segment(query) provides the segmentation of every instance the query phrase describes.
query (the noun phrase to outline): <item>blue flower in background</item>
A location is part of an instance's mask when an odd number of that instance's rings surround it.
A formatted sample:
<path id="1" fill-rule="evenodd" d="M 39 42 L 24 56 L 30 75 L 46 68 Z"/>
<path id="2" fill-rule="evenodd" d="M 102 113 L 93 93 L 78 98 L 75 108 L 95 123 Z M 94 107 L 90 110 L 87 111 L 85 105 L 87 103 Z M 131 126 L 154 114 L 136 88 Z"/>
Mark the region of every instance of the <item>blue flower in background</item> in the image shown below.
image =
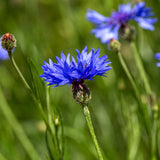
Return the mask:
<path id="1" fill-rule="evenodd" d="M 93 10 L 88 9 L 86 16 L 88 20 L 89 21 L 96 25 L 96 28 L 91 31 L 91 33 L 95 34 L 96 39 L 97 38 L 100 38 L 102 43 L 109 43 L 110 39 L 114 39 L 118 40 L 119 29 L 122 28 L 126 27 L 129 21 L 132 20 L 136 21 L 142 28 L 150 30 L 154 30 L 154 26 L 153 25 L 157 20 L 157 18 L 149 18 L 154 15 L 151 11 L 151 8 L 146 8 L 144 2 L 139 2 L 132 8 L 131 9 L 131 4 L 129 3 L 125 5 L 119 5 L 118 10 L 117 12 L 113 12 L 111 15 L 111 17 L 106 17 Z"/>
<path id="2" fill-rule="evenodd" d="M 61 56 L 62 57 L 56 57 L 57 63 L 52 62 L 51 58 L 50 60 L 49 58 L 49 63 L 45 62 L 44 61 L 45 65 L 42 65 L 43 73 L 43 74 L 39 76 L 46 80 L 44 81 L 50 83 L 47 85 L 54 85 L 54 87 L 56 87 L 62 85 L 69 84 L 69 85 L 76 81 L 78 82 L 86 80 L 93 80 L 93 77 L 97 75 L 104 76 L 105 72 L 111 69 L 110 65 L 109 67 L 108 65 L 112 62 L 110 62 L 106 59 L 108 58 L 107 55 L 105 55 L 99 58 L 100 52 L 99 48 L 95 51 L 93 48 L 88 54 L 87 51 L 87 47 L 86 47 L 82 50 L 81 54 L 78 50 L 76 50 L 77 54 L 77 63 L 76 60 L 72 56 L 70 61 L 70 52 L 66 57 L 62 51 Z"/>
<path id="3" fill-rule="evenodd" d="M 160 53 L 156 53 L 155 56 L 156 59 L 160 60 Z M 158 62 L 157 65 L 157 67 L 160 67 L 160 62 Z"/>
<path id="4" fill-rule="evenodd" d="M 133 7 L 132 12 L 132 19 L 136 21 L 142 28 L 153 31 L 154 29 L 153 23 L 154 24 L 156 21 L 157 23 L 157 18 L 151 18 L 149 17 L 154 16 L 154 13 L 150 11 L 153 9 L 149 7 L 147 9 L 146 6 L 145 2 L 140 2 L 138 3 Z"/>
<path id="5" fill-rule="evenodd" d="M 0 61 L 3 60 L 8 60 L 9 58 L 7 50 L 3 49 L 1 45 L 1 39 L 0 42 Z"/>
<path id="6" fill-rule="evenodd" d="M 112 38 L 118 40 L 118 31 L 121 26 L 121 25 L 125 25 L 130 19 L 131 18 L 130 11 L 131 9 L 130 4 L 126 4 L 128 5 L 120 5 L 119 7 L 119 11 L 117 12 L 113 12 L 111 16 L 112 17 L 105 17 L 100 14 L 97 12 L 92 10 L 88 10 L 87 14 L 86 15 L 88 20 L 96 25 L 96 28 L 91 31 L 91 33 L 95 34 L 96 39 L 97 38 L 100 38 L 102 43 L 108 43 Z"/>

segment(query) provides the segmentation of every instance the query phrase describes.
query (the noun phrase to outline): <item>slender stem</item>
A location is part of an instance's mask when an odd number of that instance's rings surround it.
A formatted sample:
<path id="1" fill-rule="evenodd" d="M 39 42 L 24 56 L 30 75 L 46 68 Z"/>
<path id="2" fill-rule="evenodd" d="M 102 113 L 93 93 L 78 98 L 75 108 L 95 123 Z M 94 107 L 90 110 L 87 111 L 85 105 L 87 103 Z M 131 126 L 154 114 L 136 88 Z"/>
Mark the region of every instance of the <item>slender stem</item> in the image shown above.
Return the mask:
<path id="1" fill-rule="evenodd" d="M 48 85 L 46 88 L 46 97 L 47 111 L 47 116 L 49 125 L 52 127 L 52 131 L 54 128 L 53 129 L 53 125 L 52 121 L 53 123 L 52 118 L 50 106 L 50 89 Z"/>
<path id="2" fill-rule="evenodd" d="M 156 149 L 156 136 L 157 132 L 155 131 L 157 131 L 156 126 L 156 121 L 154 118 L 153 122 L 153 126 L 151 127 L 149 124 L 150 122 L 148 113 L 146 113 L 146 109 L 144 108 L 142 103 L 140 99 L 140 94 L 135 82 L 132 77 L 125 63 L 121 54 L 122 53 L 118 53 L 121 64 L 127 75 L 132 84 L 136 94 L 137 98 L 138 99 L 140 104 L 143 108 L 140 108 L 140 109 L 143 113 L 145 121 L 146 126 L 148 131 L 150 140 L 152 145 L 152 160 L 157 160 L 156 157 L 156 153 L 155 155 L 156 151 L 155 151 Z M 150 97 L 152 95 L 148 93 L 152 93 L 150 92 L 146 92 L 149 94 Z M 152 130 L 150 129 L 152 128 Z M 152 137 L 151 135 L 152 133 Z M 146 80 L 145 81 L 146 83 Z M 150 86 L 149 87 L 150 89 Z"/>
<path id="3" fill-rule="evenodd" d="M 127 67 L 125 62 L 120 52 L 119 51 L 118 55 L 120 62 L 125 72 L 133 87 L 136 95 L 138 99 L 140 98 L 140 94 L 138 90 L 137 86 L 133 78 L 128 69 L 128 67 Z"/>
<path id="4" fill-rule="evenodd" d="M 11 52 L 8 52 L 9 57 L 11 61 L 11 62 L 16 70 L 18 74 L 22 80 L 22 81 L 25 85 L 32 97 L 36 103 L 40 111 L 45 122 L 47 123 L 47 119 L 44 112 L 42 108 L 42 106 L 40 102 L 35 96 L 32 91 L 32 90 L 27 82 L 19 69 L 15 62 Z"/>
<path id="5" fill-rule="evenodd" d="M 41 159 L 35 150 L 33 146 L 28 138 L 25 133 L 23 129 L 16 118 L 12 111 L 8 105 L 2 93 L 1 88 L 0 91 L 0 108 L 8 122 L 17 136 L 17 137 L 30 157 L 33 160 L 39 160 Z"/>
<path id="6" fill-rule="evenodd" d="M 157 160 L 156 153 L 156 140 L 157 138 L 156 139 L 157 135 L 157 130 L 156 132 L 157 125 L 155 124 L 157 124 L 156 120 L 153 120 L 152 133 L 152 160 Z"/>
<path id="7" fill-rule="evenodd" d="M 102 154 L 100 150 L 100 148 L 98 144 L 98 143 L 94 130 L 91 119 L 90 112 L 87 106 L 84 106 L 83 108 L 83 112 L 87 122 L 87 124 L 89 128 L 90 133 L 92 137 L 95 147 L 99 157 L 99 160 L 103 160 Z"/>
<path id="8" fill-rule="evenodd" d="M 45 139 L 47 147 L 48 152 L 51 159 L 51 160 L 55 160 L 54 157 L 53 149 L 51 149 L 49 142 L 48 134 L 48 130 L 46 130 L 45 135 Z"/>
<path id="9" fill-rule="evenodd" d="M 52 133 L 52 137 L 57 153 L 57 154 L 60 158 L 61 153 L 60 155 L 60 152 L 58 140 L 56 134 L 56 129 L 53 128 L 56 128 L 55 124 L 53 122 L 51 113 L 52 113 L 50 106 L 50 89 L 48 85 L 46 88 L 46 96 L 47 110 L 47 116 L 49 125 L 51 129 L 51 132 L 54 133 L 54 129 L 55 130 L 55 134 L 53 134 Z"/>
<path id="10" fill-rule="evenodd" d="M 131 45 L 132 49 L 134 53 L 135 58 L 137 65 L 138 68 L 140 72 L 141 78 L 143 81 L 146 92 L 150 97 L 151 98 L 151 102 L 152 104 L 152 91 L 145 71 L 143 65 L 140 55 L 134 42 L 132 42 Z M 156 139 L 157 135 L 157 125 L 158 113 L 157 108 L 158 110 L 158 105 L 151 104 L 152 109 L 153 120 L 152 127 L 152 160 L 157 160 L 156 153 L 156 143 L 157 137 Z"/>
<path id="11" fill-rule="evenodd" d="M 60 160 L 63 159 L 60 148 L 60 146 L 58 134 L 59 126 L 55 124 L 55 138 L 56 146 L 57 146 L 60 158 Z"/>
<path id="12" fill-rule="evenodd" d="M 8 52 L 8 54 L 10 58 L 11 62 L 16 70 L 18 74 L 22 80 L 22 81 L 25 85 L 31 95 L 33 99 L 37 105 L 37 106 L 41 113 L 42 117 L 45 122 L 47 126 L 49 126 L 50 129 L 51 127 L 49 124 L 45 114 L 42 107 L 41 102 L 37 99 L 29 85 L 25 79 L 21 72 L 16 64 L 16 62 L 15 62 L 13 57 L 12 54 L 13 53 Z"/>
<path id="13" fill-rule="evenodd" d="M 152 94 L 151 88 L 147 78 L 146 72 L 145 72 L 141 58 L 139 53 L 134 42 L 132 42 L 131 45 L 132 49 L 134 53 L 135 59 L 137 64 L 138 70 L 139 68 L 140 75 L 143 81 L 146 92 L 150 97 Z"/>
<path id="14" fill-rule="evenodd" d="M 153 115 L 152 119 L 153 117 L 152 128 L 152 160 L 157 160 L 158 158 L 156 154 L 157 146 L 157 142 L 158 128 L 158 124 L 159 112 L 159 108 L 158 104 L 154 104 L 152 108 L 152 114 L 153 112 L 152 116 Z"/>
<path id="15" fill-rule="evenodd" d="M 30 87 L 25 79 L 22 74 L 15 62 L 14 60 L 11 52 L 8 52 L 9 57 L 11 61 L 11 62 L 15 68 L 18 73 L 20 77 L 24 83 L 27 89 L 31 92 L 32 92 L 31 88 Z"/>
<path id="16" fill-rule="evenodd" d="M 142 113 L 144 123 L 145 125 L 149 136 L 150 142 L 152 141 L 151 132 L 150 119 L 147 109 L 148 105 L 147 107 L 146 105 L 142 103 L 140 96 L 140 92 L 132 76 L 129 71 L 125 62 L 120 52 L 119 51 L 118 55 L 120 62 L 123 68 L 126 73 L 126 74 L 132 85 L 135 93 L 136 95 L 136 97 L 139 103 L 139 108 L 141 115 Z"/>
<path id="17" fill-rule="evenodd" d="M 50 89 L 48 85 L 46 88 L 46 96 L 47 110 L 47 116 L 49 123 L 51 123 L 51 119 L 50 108 Z"/>
<path id="18" fill-rule="evenodd" d="M 15 62 L 11 52 L 8 52 L 9 57 L 11 61 L 11 62 L 16 70 L 18 74 L 22 80 L 29 92 L 37 105 L 36 105 L 40 111 L 43 119 L 48 128 L 51 133 L 52 137 L 54 137 L 54 131 L 52 125 L 53 124 L 50 124 L 44 112 L 40 101 L 37 99 L 29 85 L 25 79 L 21 72 L 16 64 L 16 62 Z"/>
<path id="19" fill-rule="evenodd" d="M 59 116 L 60 120 L 61 132 L 61 148 L 62 158 L 64 155 L 65 146 L 64 148 L 65 145 L 64 142 L 65 144 L 64 130 L 63 121 L 61 113 L 59 111 L 59 114 L 60 118 Z"/>

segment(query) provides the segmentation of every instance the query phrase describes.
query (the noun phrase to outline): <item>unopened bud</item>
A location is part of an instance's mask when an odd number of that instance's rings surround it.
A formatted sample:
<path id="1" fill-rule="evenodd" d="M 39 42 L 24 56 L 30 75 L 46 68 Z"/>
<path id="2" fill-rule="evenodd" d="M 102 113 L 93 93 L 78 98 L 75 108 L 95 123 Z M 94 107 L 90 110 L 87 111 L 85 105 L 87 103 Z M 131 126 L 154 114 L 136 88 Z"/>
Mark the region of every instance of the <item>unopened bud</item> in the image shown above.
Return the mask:
<path id="1" fill-rule="evenodd" d="M 60 123 L 58 118 L 55 118 L 55 124 L 57 127 Z"/>
<path id="2" fill-rule="evenodd" d="M 156 119 L 159 117 L 159 108 L 157 104 L 155 104 L 152 108 L 153 118 Z"/>
<path id="3" fill-rule="evenodd" d="M 109 47 L 111 51 L 118 53 L 120 50 L 121 45 L 119 41 L 114 39 L 111 39 L 109 43 Z"/>
<path id="4" fill-rule="evenodd" d="M 89 102 L 91 98 L 91 95 L 88 87 L 85 85 L 84 80 L 82 80 L 79 82 L 75 80 L 75 81 L 72 82 L 72 90 L 74 99 L 83 106 L 88 105 Z"/>
<path id="5" fill-rule="evenodd" d="M 8 51 L 9 52 L 11 52 L 16 46 L 16 40 L 14 36 L 15 35 L 9 34 L 11 33 L 8 33 L 4 34 L 1 38 L 1 45 L 3 48 L 4 49 Z"/>

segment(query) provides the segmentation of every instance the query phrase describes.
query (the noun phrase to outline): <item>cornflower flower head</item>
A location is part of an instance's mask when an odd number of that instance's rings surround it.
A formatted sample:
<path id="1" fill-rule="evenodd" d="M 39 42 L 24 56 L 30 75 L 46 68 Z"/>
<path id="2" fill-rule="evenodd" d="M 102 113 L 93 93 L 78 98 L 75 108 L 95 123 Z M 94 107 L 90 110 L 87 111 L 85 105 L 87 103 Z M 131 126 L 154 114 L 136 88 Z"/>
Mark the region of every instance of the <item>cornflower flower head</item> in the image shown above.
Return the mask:
<path id="1" fill-rule="evenodd" d="M 123 29 L 124 30 L 127 26 L 128 28 L 128 22 L 131 20 L 138 22 L 138 23 L 142 28 L 150 30 L 154 30 L 154 26 L 153 25 L 157 20 L 157 18 L 149 18 L 154 15 L 151 11 L 151 8 L 146 8 L 144 2 L 139 2 L 132 8 L 131 9 L 131 4 L 129 3 L 125 5 L 119 5 L 118 10 L 117 12 L 113 12 L 110 17 L 106 17 L 93 10 L 88 9 L 86 16 L 88 20 L 94 24 L 97 27 L 90 32 L 96 35 L 95 36 L 96 38 L 100 38 L 102 43 L 105 43 L 108 44 L 112 38 L 118 40 L 119 34 L 119 30 Z"/>
<path id="2" fill-rule="evenodd" d="M 156 53 L 155 55 L 156 56 L 154 57 L 160 61 L 160 53 Z M 160 63 L 159 61 L 157 64 L 157 67 L 160 67 Z"/>
<path id="3" fill-rule="evenodd" d="M 39 76 L 42 77 L 46 82 L 50 83 L 47 85 L 56 85 L 52 88 L 62 85 L 69 84 L 69 87 L 74 81 L 81 82 L 79 81 L 89 80 L 93 80 L 93 77 L 97 75 L 103 76 L 104 75 L 106 71 L 110 70 L 111 68 L 112 67 L 108 66 L 111 62 L 110 62 L 106 59 L 108 58 L 107 55 L 105 55 L 99 58 L 100 53 L 100 49 L 97 49 L 96 52 L 93 48 L 88 54 L 87 51 L 87 47 L 85 47 L 80 54 L 80 51 L 76 49 L 77 55 L 77 63 L 73 56 L 71 58 L 73 60 L 70 60 L 70 53 L 66 57 L 62 51 L 61 54 L 61 58 L 60 58 L 56 56 L 57 63 L 55 63 L 50 59 L 49 58 L 49 63 L 45 62 L 43 63 L 46 64 L 41 66 L 43 70 L 44 73 L 41 75 Z"/>
<path id="4" fill-rule="evenodd" d="M 88 54 L 87 51 L 87 47 L 85 47 L 80 54 L 80 51 L 76 49 L 77 55 L 77 62 L 72 56 L 70 60 L 70 52 L 66 57 L 62 51 L 61 53 L 61 57 L 56 57 L 57 63 L 55 63 L 50 59 L 49 58 L 49 63 L 45 62 L 43 66 L 42 64 L 43 74 L 39 76 L 45 80 L 45 82 L 48 82 L 48 85 L 54 85 L 54 87 L 52 88 L 59 86 L 67 84 L 70 86 L 72 84 L 73 97 L 80 103 L 83 105 L 87 103 L 89 103 L 88 102 L 90 98 L 90 92 L 88 88 L 83 81 L 88 80 L 93 80 L 93 78 L 97 75 L 104 76 L 107 71 L 111 69 L 109 65 L 111 62 L 107 60 L 107 55 L 105 55 L 99 58 L 100 53 L 100 49 L 94 50 L 93 48 Z"/>

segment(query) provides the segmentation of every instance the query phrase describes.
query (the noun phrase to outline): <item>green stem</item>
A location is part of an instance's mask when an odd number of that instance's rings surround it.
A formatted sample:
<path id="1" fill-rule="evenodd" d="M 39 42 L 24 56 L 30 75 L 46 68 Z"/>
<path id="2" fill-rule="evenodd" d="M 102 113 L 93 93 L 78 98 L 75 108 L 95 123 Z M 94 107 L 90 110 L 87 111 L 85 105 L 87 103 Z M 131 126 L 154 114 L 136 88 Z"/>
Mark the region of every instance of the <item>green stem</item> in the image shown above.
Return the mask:
<path id="1" fill-rule="evenodd" d="M 158 133 L 158 124 L 159 112 L 159 108 L 158 104 L 155 103 L 152 107 L 152 113 L 153 117 L 151 118 L 153 118 L 152 127 L 152 160 L 157 160 L 158 158 L 156 154 L 157 146 L 157 141 L 158 137 L 157 139 Z"/>
<path id="2" fill-rule="evenodd" d="M 26 87 L 30 92 L 31 94 L 32 92 L 32 91 L 30 87 L 25 79 L 22 74 L 15 62 L 14 60 L 11 52 L 8 52 L 9 57 L 11 61 L 11 62 L 15 68 L 18 73 L 20 77 L 24 83 Z"/>
<path id="3" fill-rule="evenodd" d="M 46 86 L 46 97 L 47 111 L 47 117 L 49 122 L 51 122 L 50 108 L 50 90 L 49 86 Z"/>
<path id="4" fill-rule="evenodd" d="M 12 111 L 8 105 L 2 93 L 1 88 L 0 90 L 0 108 L 8 122 L 17 136 L 17 137 L 30 157 L 33 160 L 39 160 L 41 159 L 35 150 L 29 139 L 27 137 L 23 129 L 14 115 Z"/>
<path id="5" fill-rule="evenodd" d="M 55 124 L 55 139 L 56 145 L 58 149 L 59 156 L 60 160 L 64 159 L 63 158 L 61 153 L 59 140 L 58 135 L 59 126 Z"/>
<path id="6" fill-rule="evenodd" d="M 125 72 L 133 87 L 137 98 L 139 99 L 140 98 L 140 94 L 136 84 L 133 78 L 128 69 L 128 67 L 127 67 L 125 62 L 120 52 L 119 51 L 118 55 L 120 62 Z"/>
<path id="7" fill-rule="evenodd" d="M 157 138 L 157 132 L 156 127 L 157 129 L 157 124 L 156 120 L 153 120 L 152 133 L 152 160 L 157 160 L 156 153 L 156 138 L 157 140 L 156 136 Z"/>
<path id="8" fill-rule="evenodd" d="M 8 52 L 9 57 L 11 62 L 16 70 L 18 74 L 22 80 L 29 92 L 37 105 L 36 105 L 40 111 L 43 119 L 48 128 L 51 133 L 52 137 L 54 137 L 54 131 L 52 125 L 53 124 L 50 124 L 44 112 L 40 101 L 37 99 L 29 85 L 25 79 L 21 72 L 16 64 L 16 62 L 15 62 L 11 52 Z"/>
<path id="9" fill-rule="evenodd" d="M 46 88 L 46 97 L 47 111 L 47 116 L 49 125 L 52 126 L 52 130 L 53 128 L 52 119 L 50 105 L 50 89 L 48 85 Z"/>
<path id="10" fill-rule="evenodd" d="M 132 51 L 133 49 L 135 59 L 137 64 L 137 66 L 139 70 L 141 78 L 143 81 L 146 92 L 150 97 L 152 94 L 151 88 L 147 78 L 146 72 L 145 72 L 141 58 L 139 53 L 134 42 L 132 42 L 131 45 Z"/>
<path id="11" fill-rule="evenodd" d="M 127 66 L 120 52 L 119 51 L 118 55 L 120 62 L 125 72 L 133 87 L 134 91 L 136 95 L 136 97 L 139 103 L 139 110 L 142 115 L 143 118 L 144 116 L 143 120 L 147 130 L 149 136 L 150 142 L 152 141 L 151 138 L 152 140 L 151 133 L 150 118 L 148 112 L 147 106 L 146 105 L 142 103 L 141 98 L 140 92 L 132 76 L 129 71 Z"/>
<path id="12" fill-rule="evenodd" d="M 131 45 L 131 47 L 134 53 L 135 58 L 137 65 L 138 68 L 141 76 L 141 80 L 142 79 L 144 84 L 145 90 L 148 96 L 151 96 L 149 97 L 152 98 L 152 92 L 149 82 L 147 78 L 146 72 L 145 72 L 141 58 L 136 46 L 134 42 L 132 42 Z M 152 128 L 152 160 L 157 160 L 156 153 L 156 144 L 157 128 L 157 117 L 159 116 L 155 115 L 159 113 L 155 111 L 154 112 L 154 107 L 158 108 L 158 105 L 151 104 L 152 110 L 153 119 Z M 151 103 L 152 103 L 152 99 L 151 99 Z"/>
<path id="13" fill-rule="evenodd" d="M 87 122 L 87 124 L 89 128 L 90 133 L 92 137 L 96 150 L 98 154 L 99 160 L 103 160 L 102 154 L 100 150 L 100 148 L 98 144 L 98 143 L 94 130 L 91 119 L 90 112 L 87 106 L 84 106 L 83 108 L 83 112 Z"/>
<path id="14" fill-rule="evenodd" d="M 55 160 L 54 157 L 53 149 L 51 149 L 49 141 L 50 141 L 48 137 L 49 136 L 48 133 L 49 135 L 48 130 L 46 130 L 45 135 L 45 139 L 48 152 L 51 160 Z"/>
<path id="15" fill-rule="evenodd" d="M 59 113 L 60 117 L 61 133 L 61 146 L 62 158 L 64 156 L 64 152 L 65 148 L 64 149 L 65 143 L 64 131 L 63 120 L 61 114 L 62 113 Z"/>
<path id="16" fill-rule="evenodd" d="M 42 108 L 42 106 L 40 102 L 35 96 L 32 91 L 32 90 L 27 82 L 19 69 L 15 62 L 11 52 L 8 52 L 9 57 L 11 62 L 16 70 L 18 74 L 22 80 L 22 81 L 26 87 L 29 92 L 36 103 L 38 107 L 45 122 L 47 123 L 47 119 L 44 112 Z"/>
<path id="17" fill-rule="evenodd" d="M 55 124 L 53 122 L 51 114 L 52 112 L 50 106 L 50 89 L 48 85 L 46 88 L 46 96 L 47 110 L 47 114 L 48 122 L 52 133 L 52 135 L 51 133 L 52 137 L 56 150 L 58 156 L 61 157 L 61 156 L 58 140 L 56 134 L 56 130 L 54 127 L 55 126 L 55 128 L 57 128 L 56 127 Z M 55 135 L 54 133 L 53 135 L 54 131 L 55 130 L 55 131 Z M 54 112 L 53 113 L 54 115 Z"/>

